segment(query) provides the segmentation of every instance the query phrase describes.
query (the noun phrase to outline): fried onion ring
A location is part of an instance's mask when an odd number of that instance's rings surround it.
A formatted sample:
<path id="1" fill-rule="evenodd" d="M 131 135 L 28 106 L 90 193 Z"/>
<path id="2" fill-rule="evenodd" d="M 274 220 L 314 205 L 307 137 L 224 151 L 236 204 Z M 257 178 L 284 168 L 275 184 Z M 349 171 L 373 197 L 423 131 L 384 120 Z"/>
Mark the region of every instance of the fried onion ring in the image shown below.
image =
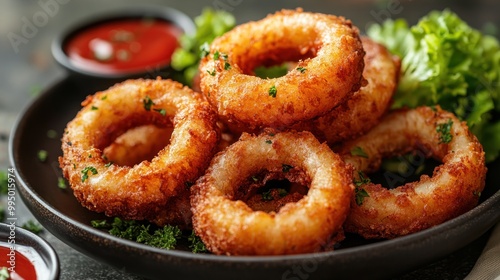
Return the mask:
<path id="1" fill-rule="evenodd" d="M 81 204 L 91 210 L 128 219 L 141 220 L 145 219 L 160 225 L 170 222 L 168 217 L 180 217 L 169 212 L 173 210 L 166 206 L 170 199 L 184 194 L 187 184 L 192 183 L 203 173 L 216 149 L 220 135 L 216 122 L 217 118 L 216 113 L 201 95 L 173 80 L 129 80 L 89 97 L 82 103 L 83 107 L 73 120 L 68 123 L 62 141 L 63 156 L 59 158 L 60 165 L 73 190 L 74 194 Z M 143 161 L 133 166 L 121 166 L 109 163 L 103 156 L 103 149 L 107 147 L 120 135 L 132 128 L 148 124 L 153 124 L 159 127 L 173 127 L 170 143 L 165 147 L 150 161 Z"/>
<path id="2" fill-rule="evenodd" d="M 363 46 L 366 53 L 364 60 L 365 65 L 363 75 L 368 82 L 366 86 L 360 88 L 351 98 L 328 113 L 312 120 L 308 120 L 300 122 L 291 127 L 296 130 L 306 130 L 312 132 L 319 140 L 325 140 L 331 145 L 358 137 L 376 125 L 387 111 L 398 83 L 400 64 L 399 58 L 391 55 L 385 47 L 367 37 L 361 37 Z"/>
<path id="3" fill-rule="evenodd" d="M 210 251 L 217 254 L 236 255 L 271 255 L 294 254 L 319 251 L 321 247 L 329 244 L 329 239 L 339 232 L 349 210 L 349 205 L 353 190 L 351 172 L 337 154 L 333 153 L 326 144 L 321 144 L 310 132 L 284 132 L 275 134 L 264 133 L 258 136 L 252 136 L 246 133 L 235 143 L 214 157 L 205 175 L 201 177 L 191 189 L 191 201 L 193 216 L 193 227 Z M 234 200 L 238 187 L 248 178 L 265 170 L 283 169 L 284 173 L 288 168 L 301 169 L 310 178 L 308 194 L 298 201 L 285 204 L 277 213 L 272 212 L 254 211 L 246 204 L 240 200 Z"/>
<path id="4" fill-rule="evenodd" d="M 201 90 L 215 107 L 223 120 L 251 129 L 267 127 L 281 128 L 286 127 L 298 121 L 310 119 L 324 114 L 343 102 L 359 89 L 364 80 L 362 79 L 364 50 L 357 29 L 347 20 L 341 17 L 317 13 L 304 12 L 300 10 L 284 10 L 268 16 L 261 20 L 240 25 L 214 40 L 210 47 L 210 53 L 200 61 L 200 84 Z M 254 75 L 253 71 L 257 66 L 278 64 L 285 61 L 298 61 L 297 67 L 281 77 L 269 79 L 263 79 Z"/>
<path id="5" fill-rule="evenodd" d="M 432 157 L 443 163 L 434 169 L 432 176 L 422 175 L 419 181 L 407 183 L 396 188 L 388 189 L 379 184 L 358 181 L 357 191 L 364 191 L 367 195 L 359 206 L 353 199 L 350 213 L 344 225 L 346 232 L 354 232 L 366 238 L 392 238 L 416 232 L 440 224 L 469 210 L 477 205 L 479 196 L 485 185 L 486 168 L 484 153 L 481 145 L 465 124 L 459 121 L 456 116 L 439 108 L 420 107 L 416 109 L 395 111 L 384 118 L 380 124 L 361 137 L 345 144 L 339 152 L 346 162 L 354 166 L 355 172 L 371 173 L 378 170 L 383 158 L 404 154 L 413 151 L 424 157 Z M 392 173 L 385 173 L 388 182 L 394 181 Z M 352 153 L 353 149 L 365 151 L 361 154 Z"/>

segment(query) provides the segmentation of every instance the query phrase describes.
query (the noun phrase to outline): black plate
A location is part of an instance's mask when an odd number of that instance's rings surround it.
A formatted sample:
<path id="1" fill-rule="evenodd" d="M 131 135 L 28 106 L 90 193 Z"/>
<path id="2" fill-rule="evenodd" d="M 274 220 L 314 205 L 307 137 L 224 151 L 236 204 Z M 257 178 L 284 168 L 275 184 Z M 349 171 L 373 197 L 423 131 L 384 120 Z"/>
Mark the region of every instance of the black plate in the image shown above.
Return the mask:
<path id="1" fill-rule="evenodd" d="M 422 265 L 436 260 L 459 249 L 479 237 L 500 220 L 500 177 L 497 173 L 500 169 L 500 160 L 489 165 L 487 184 L 479 206 L 461 216 L 433 228 L 414 234 L 392 240 L 367 243 L 349 235 L 341 248 L 330 252 L 287 256 L 265 257 L 236 257 L 195 254 L 187 251 L 158 249 L 112 236 L 90 226 L 90 221 L 104 216 L 86 210 L 75 199 L 70 189 L 62 190 L 58 188 L 57 181 L 61 174 L 56 158 L 61 155 L 60 135 L 66 125 L 76 114 L 80 107 L 80 103 L 86 96 L 109 86 L 110 82 L 98 84 L 81 84 L 69 78 L 62 80 L 44 92 L 25 109 L 17 122 L 11 137 L 10 146 L 10 159 L 17 172 L 20 193 L 26 204 L 41 224 L 57 237 L 74 248 L 91 257 L 129 272 L 155 279 L 164 279 L 167 275 L 172 279 L 332 279 L 352 279 L 352 275 L 356 275 L 356 279 L 386 279 L 414 269 Z M 37 152 L 42 149 L 48 151 L 48 159 L 43 163 L 37 160 Z M 60 134 L 55 140 L 46 136 L 48 130 L 55 130 Z"/>

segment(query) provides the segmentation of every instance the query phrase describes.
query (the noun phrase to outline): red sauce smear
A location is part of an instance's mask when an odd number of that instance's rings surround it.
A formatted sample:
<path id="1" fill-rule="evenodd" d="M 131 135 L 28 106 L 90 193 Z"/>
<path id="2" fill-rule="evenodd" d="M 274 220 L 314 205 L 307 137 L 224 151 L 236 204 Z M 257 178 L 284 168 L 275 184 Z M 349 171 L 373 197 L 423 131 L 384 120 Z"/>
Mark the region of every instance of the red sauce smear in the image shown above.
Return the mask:
<path id="1" fill-rule="evenodd" d="M 20 279 L 29 280 L 36 280 L 37 278 L 35 267 L 29 259 L 18 251 L 13 251 L 8 247 L 0 246 L 0 269 L 4 267 L 8 269 L 10 275 L 9 279 L 16 280 Z"/>
<path id="2" fill-rule="evenodd" d="M 170 62 L 172 54 L 179 45 L 178 39 L 183 32 L 179 27 L 165 20 L 145 18 L 130 18 L 110 21 L 95 25 L 78 32 L 71 37 L 64 46 L 64 50 L 74 65 L 84 70 L 104 74 L 132 73 L 147 70 L 157 70 L 157 68 L 167 66 Z"/>

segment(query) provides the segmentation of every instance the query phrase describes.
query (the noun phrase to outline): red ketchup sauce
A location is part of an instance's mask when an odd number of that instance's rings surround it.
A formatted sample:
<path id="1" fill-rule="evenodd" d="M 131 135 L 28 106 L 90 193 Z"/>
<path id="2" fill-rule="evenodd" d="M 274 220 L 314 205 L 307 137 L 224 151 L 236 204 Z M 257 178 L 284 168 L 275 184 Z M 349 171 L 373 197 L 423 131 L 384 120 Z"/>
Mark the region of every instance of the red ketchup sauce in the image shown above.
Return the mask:
<path id="1" fill-rule="evenodd" d="M 5 267 L 9 270 L 10 278 L 8 279 L 17 280 L 21 279 L 28 280 L 37 280 L 37 276 L 35 268 L 31 261 L 25 256 L 20 252 L 16 250 L 12 251 L 9 247 L 6 247 L 0 244 L 0 269 Z"/>
<path id="2" fill-rule="evenodd" d="M 105 22 L 91 26 L 76 33 L 69 38 L 63 47 L 71 62 L 76 66 L 84 70 L 104 74 L 113 74 L 132 73 L 167 66 L 170 62 L 172 54 L 179 44 L 178 39 L 183 32 L 179 27 L 165 20 L 148 18 L 132 18 L 128 19 L 119 19 Z"/>

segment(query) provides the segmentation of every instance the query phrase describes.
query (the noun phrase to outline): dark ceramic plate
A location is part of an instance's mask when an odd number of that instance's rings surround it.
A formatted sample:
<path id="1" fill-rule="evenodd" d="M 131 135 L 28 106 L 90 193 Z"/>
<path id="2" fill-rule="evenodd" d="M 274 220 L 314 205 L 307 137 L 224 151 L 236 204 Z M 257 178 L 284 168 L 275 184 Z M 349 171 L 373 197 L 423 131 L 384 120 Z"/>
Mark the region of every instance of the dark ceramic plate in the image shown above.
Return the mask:
<path id="1" fill-rule="evenodd" d="M 358 279 L 386 279 L 412 270 L 420 266 L 436 260 L 459 249 L 479 237 L 500 220 L 500 177 L 496 174 L 500 169 L 500 161 L 495 162 L 489 166 L 487 183 L 480 205 L 468 212 L 439 226 L 410 235 L 392 240 L 368 243 L 353 236 L 347 236 L 341 247 L 334 251 L 319 253 L 288 256 L 258 257 L 235 257 L 198 254 L 180 250 L 162 250 L 114 237 L 90 226 L 90 221 L 104 216 L 89 211 L 82 207 L 73 196 L 71 190 L 60 190 L 57 185 L 58 179 L 61 175 L 57 160 L 61 153 L 59 138 L 67 122 L 72 119 L 80 108 L 80 102 L 88 95 L 98 90 L 107 88 L 109 83 L 83 85 L 67 77 L 44 92 L 24 110 L 13 131 L 10 146 L 10 159 L 17 172 L 20 193 L 29 208 L 42 225 L 60 239 L 76 249 L 91 257 L 132 273 L 156 279 L 163 279 L 167 276 L 172 279 L 329 279 L 352 279 L 353 275 Z M 37 152 L 42 149 L 48 151 L 48 159 L 43 163 L 37 160 Z M 57 131 L 59 136 L 54 139 L 47 136 L 49 130 Z"/>

